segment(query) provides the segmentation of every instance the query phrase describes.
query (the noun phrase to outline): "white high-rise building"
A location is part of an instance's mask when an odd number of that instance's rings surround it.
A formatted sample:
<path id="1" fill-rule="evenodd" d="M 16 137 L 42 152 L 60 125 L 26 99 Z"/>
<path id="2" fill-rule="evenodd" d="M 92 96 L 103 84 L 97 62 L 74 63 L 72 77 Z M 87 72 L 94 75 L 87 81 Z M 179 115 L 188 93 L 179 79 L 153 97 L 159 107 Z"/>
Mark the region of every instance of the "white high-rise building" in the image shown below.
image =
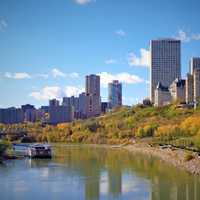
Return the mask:
<path id="1" fill-rule="evenodd" d="M 153 103 L 155 100 L 155 92 L 156 86 L 160 83 L 165 87 L 169 87 L 173 81 L 177 78 L 181 78 L 181 44 L 180 40 L 172 39 L 159 39 L 155 40 L 151 40 L 150 45 L 150 98 Z"/>

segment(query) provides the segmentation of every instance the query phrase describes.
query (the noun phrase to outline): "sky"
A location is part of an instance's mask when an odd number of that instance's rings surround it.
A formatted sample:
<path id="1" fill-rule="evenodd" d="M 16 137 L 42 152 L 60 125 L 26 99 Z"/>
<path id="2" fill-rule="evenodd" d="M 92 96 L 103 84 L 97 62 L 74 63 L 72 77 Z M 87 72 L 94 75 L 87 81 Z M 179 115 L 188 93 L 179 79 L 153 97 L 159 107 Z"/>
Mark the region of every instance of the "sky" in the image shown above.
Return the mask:
<path id="1" fill-rule="evenodd" d="M 77 95 L 84 91 L 85 83 L 85 75 L 90 74 L 98 74 L 101 78 L 101 93 L 102 101 L 107 101 L 108 91 L 107 84 L 114 79 L 121 81 L 123 85 L 123 104 L 131 105 L 136 103 L 149 96 L 149 42 L 151 39 L 164 38 L 176 38 L 182 40 L 181 57 L 182 78 L 184 78 L 189 69 L 189 59 L 194 56 L 200 56 L 200 28 L 199 24 L 200 14 L 199 10 L 200 4 L 199 0 L 109 0 L 0 0 L 0 107 L 9 107 L 14 106 L 18 107 L 23 104 L 30 103 L 37 107 L 48 104 L 48 99 L 55 98 L 59 99 L 65 96 Z"/>

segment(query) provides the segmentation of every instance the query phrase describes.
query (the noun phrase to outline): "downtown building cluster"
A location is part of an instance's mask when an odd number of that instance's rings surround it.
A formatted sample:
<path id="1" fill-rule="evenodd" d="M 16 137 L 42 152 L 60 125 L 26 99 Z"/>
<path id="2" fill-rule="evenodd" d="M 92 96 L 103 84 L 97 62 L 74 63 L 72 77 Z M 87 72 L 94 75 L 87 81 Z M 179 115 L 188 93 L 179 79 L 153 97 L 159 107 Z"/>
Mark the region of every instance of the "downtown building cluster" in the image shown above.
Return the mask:
<path id="1" fill-rule="evenodd" d="M 26 104 L 28 105 L 22 105 L 21 108 L 17 108 L 11 107 L 13 108 L 0 109 L 0 123 L 11 124 L 27 122 L 31 122 L 42 121 L 43 123 L 54 124 L 69 122 L 78 119 L 85 119 L 98 116 L 102 113 L 104 113 L 111 109 L 122 105 L 122 85 L 119 81 L 115 80 L 108 84 L 108 102 L 101 102 L 100 87 L 100 76 L 92 74 L 85 77 L 85 92 L 81 93 L 78 97 L 70 96 L 72 97 L 63 97 L 62 102 L 56 99 L 51 99 L 48 106 L 41 106 L 41 108 L 37 109 L 32 105 Z"/>
<path id="2" fill-rule="evenodd" d="M 171 103 L 176 101 L 180 103 L 180 105 L 187 106 L 196 106 L 197 103 L 200 97 L 200 57 L 192 57 L 189 63 L 190 72 L 187 75 L 185 80 L 181 76 L 181 41 L 174 39 L 159 39 L 157 40 L 152 40 L 150 43 L 150 99 L 152 103 L 156 106 L 163 106 Z"/>

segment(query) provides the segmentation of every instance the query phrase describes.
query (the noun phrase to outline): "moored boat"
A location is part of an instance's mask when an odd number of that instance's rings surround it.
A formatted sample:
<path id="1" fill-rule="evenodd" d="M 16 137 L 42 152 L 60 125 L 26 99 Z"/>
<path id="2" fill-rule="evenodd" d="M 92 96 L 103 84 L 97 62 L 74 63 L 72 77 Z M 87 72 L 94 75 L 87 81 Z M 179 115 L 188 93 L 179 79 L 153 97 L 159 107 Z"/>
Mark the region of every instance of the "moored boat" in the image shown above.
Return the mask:
<path id="1" fill-rule="evenodd" d="M 28 148 L 28 157 L 33 158 L 50 158 L 52 157 L 51 146 L 46 144 L 33 144 L 35 145 L 30 145 Z"/>
<path id="2" fill-rule="evenodd" d="M 47 144 L 13 144 L 13 150 L 18 154 L 29 157 L 30 158 L 50 158 L 52 157 L 52 153 L 51 146 Z"/>

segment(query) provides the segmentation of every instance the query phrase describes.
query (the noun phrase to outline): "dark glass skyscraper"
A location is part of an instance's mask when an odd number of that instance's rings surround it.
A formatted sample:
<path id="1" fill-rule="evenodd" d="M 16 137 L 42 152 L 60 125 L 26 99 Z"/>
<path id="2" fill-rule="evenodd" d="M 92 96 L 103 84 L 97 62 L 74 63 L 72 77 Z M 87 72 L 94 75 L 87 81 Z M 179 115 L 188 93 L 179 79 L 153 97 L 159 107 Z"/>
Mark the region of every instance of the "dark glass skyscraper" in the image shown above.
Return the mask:
<path id="1" fill-rule="evenodd" d="M 181 78 L 181 44 L 180 40 L 172 39 L 160 39 L 156 40 L 151 40 L 150 45 L 150 98 L 153 103 L 155 99 L 155 90 L 158 83 L 162 83 L 161 84 L 166 87 L 169 87 L 173 81 L 177 78 Z"/>
<path id="2" fill-rule="evenodd" d="M 111 83 L 109 83 L 108 88 L 109 97 L 108 95 L 109 103 L 110 108 L 115 108 L 113 107 L 121 106 L 122 104 L 122 84 L 118 82 L 120 81 L 117 80 L 115 80 Z"/>

